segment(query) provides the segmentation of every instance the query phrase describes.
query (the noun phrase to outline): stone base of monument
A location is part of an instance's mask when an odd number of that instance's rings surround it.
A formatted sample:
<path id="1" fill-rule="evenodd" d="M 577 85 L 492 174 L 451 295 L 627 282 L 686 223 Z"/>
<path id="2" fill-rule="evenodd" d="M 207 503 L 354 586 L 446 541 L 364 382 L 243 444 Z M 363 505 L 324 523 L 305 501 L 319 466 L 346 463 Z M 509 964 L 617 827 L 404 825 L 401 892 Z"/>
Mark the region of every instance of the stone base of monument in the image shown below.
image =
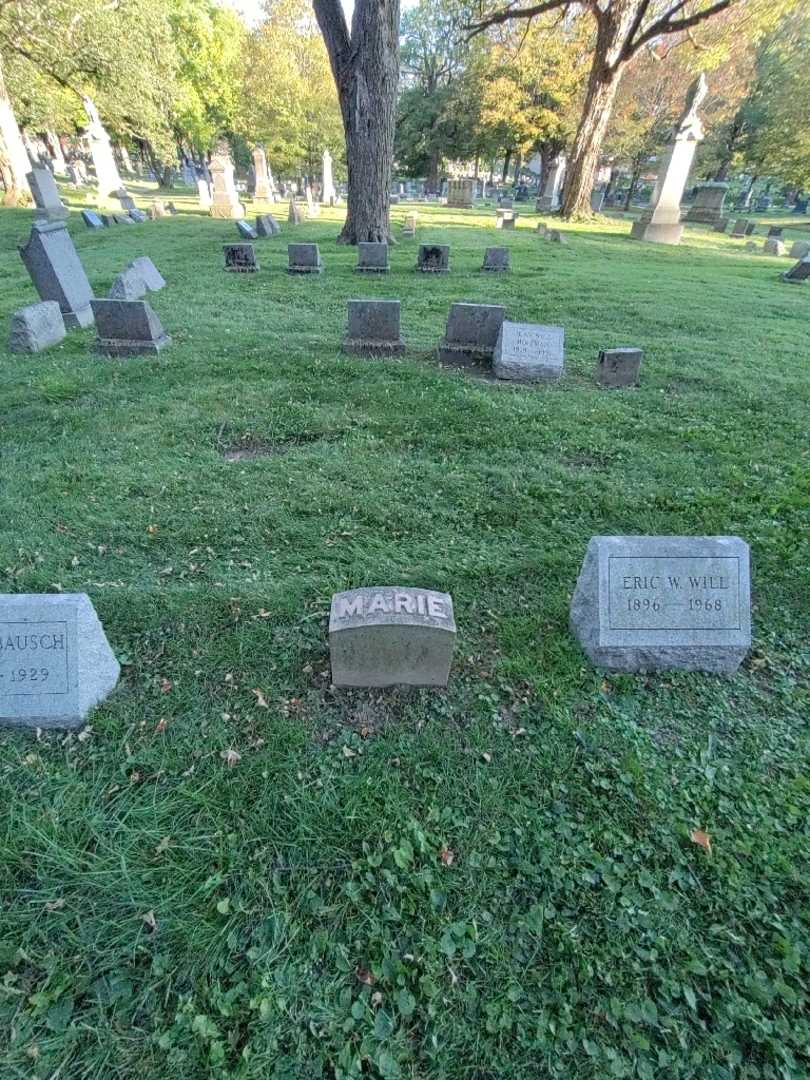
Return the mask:
<path id="1" fill-rule="evenodd" d="M 82 726 L 90 710 L 108 696 L 117 684 L 121 670 L 87 594 L 13 594 L 0 596 L 0 723 L 31 728 L 77 728 Z"/>
<path id="2" fill-rule="evenodd" d="M 361 589 L 335 594 L 332 599 L 329 628 L 330 651 L 333 685 L 340 687 L 381 687 L 401 685 L 428 687 L 447 685 L 454 650 L 456 631 L 451 597 L 447 594 L 428 590 L 389 586 Z"/>
<path id="3" fill-rule="evenodd" d="M 631 229 L 631 238 L 656 243 L 672 245 L 679 245 L 684 229 L 683 223 L 655 223 L 643 218 L 638 221 L 634 222 Z"/>
<path id="4" fill-rule="evenodd" d="M 246 217 L 246 209 L 244 205 L 240 203 L 216 203 L 216 197 L 210 209 L 210 217 L 220 219 L 240 219 Z"/>
<path id="5" fill-rule="evenodd" d="M 739 537 L 596 536 L 589 543 L 570 608 L 570 626 L 589 659 L 598 668 L 628 672 L 643 672 L 673 669 L 731 674 L 735 672 L 751 647 L 749 546 Z"/>

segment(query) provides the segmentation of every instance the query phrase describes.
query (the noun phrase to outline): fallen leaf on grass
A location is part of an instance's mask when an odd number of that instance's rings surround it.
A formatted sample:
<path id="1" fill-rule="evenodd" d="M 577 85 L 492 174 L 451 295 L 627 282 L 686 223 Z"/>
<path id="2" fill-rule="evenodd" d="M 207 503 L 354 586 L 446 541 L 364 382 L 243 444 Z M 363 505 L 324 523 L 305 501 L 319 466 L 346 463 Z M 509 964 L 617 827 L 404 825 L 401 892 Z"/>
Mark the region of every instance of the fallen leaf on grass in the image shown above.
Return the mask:
<path id="1" fill-rule="evenodd" d="M 143 922 L 150 931 L 154 931 L 157 927 L 157 923 L 154 911 L 150 910 L 141 916 Z"/>
<path id="2" fill-rule="evenodd" d="M 704 848 L 709 853 L 711 853 L 711 841 L 710 837 L 706 832 L 699 830 L 694 830 L 690 832 L 690 838 L 695 844 Z"/>
<path id="3" fill-rule="evenodd" d="M 455 860 L 455 852 L 447 847 L 446 845 L 443 845 L 440 851 L 440 858 L 443 864 L 448 867 L 452 866 Z"/>
<path id="4" fill-rule="evenodd" d="M 358 967 L 355 973 L 358 980 L 365 985 L 372 986 L 376 983 L 376 978 L 370 970 L 362 967 Z"/>
<path id="5" fill-rule="evenodd" d="M 53 912 L 61 910 L 65 907 L 65 902 L 64 898 L 59 898 L 45 903 L 45 910 L 48 912 Z"/>
<path id="6" fill-rule="evenodd" d="M 158 844 L 155 849 L 155 854 L 161 855 L 167 851 L 169 847 L 171 842 L 171 838 L 169 836 L 165 836 Z"/>
<path id="7" fill-rule="evenodd" d="M 229 768 L 235 767 L 241 760 L 241 754 L 237 751 L 233 749 L 230 749 L 221 751 L 220 756 Z"/>
<path id="8" fill-rule="evenodd" d="M 163 677 L 161 680 L 160 685 L 161 693 L 166 694 L 170 692 L 173 688 L 173 683 L 170 679 Z"/>
<path id="9" fill-rule="evenodd" d="M 261 708 L 269 708 L 268 704 L 262 690 L 258 688 L 254 688 L 251 692 L 254 694 L 257 700 L 257 706 Z"/>
<path id="10" fill-rule="evenodd" d="M 162 733 L 166 731 L 167 727 L 167 722 L 165 718 L 160 718 L 155 727 L 155 733 Z"/>

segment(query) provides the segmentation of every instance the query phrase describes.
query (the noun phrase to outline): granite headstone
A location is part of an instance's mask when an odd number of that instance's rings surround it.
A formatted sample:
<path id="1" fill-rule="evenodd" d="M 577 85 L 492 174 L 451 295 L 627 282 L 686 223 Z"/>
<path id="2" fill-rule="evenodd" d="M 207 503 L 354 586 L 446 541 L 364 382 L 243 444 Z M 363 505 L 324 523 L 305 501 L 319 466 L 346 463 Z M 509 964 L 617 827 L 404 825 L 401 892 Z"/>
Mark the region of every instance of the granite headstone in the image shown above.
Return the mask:
<path id="1" fill-rule="evenodd" d="M 83 267 L 70 236 L 64 223 L 34 221 L 28 244 L 18 249 L 41 299 L 58 301 L 67 329 L 92 325 L 93 315 L 90 304 L 93 293 Z"/>
<path id="2" fill-rule="evenodd" d="M 400 330 L 400 300 L 391 300 L 349 299 L 348 304 L 348 322 L 347 333 L 341 346 L 344 353 L 357 355 L 387 355 L 403 353 L 404 345 Z"/>
<path id="3" fill-rule="evenodd" d="M 157 315 L 146 301 L 140 300 L 98 299 L 92 301 L 98 334 L 96 350 L 110 356 L 131 356 L 143 354 L 156 354 L 172 342 L 164 330 Z"/>

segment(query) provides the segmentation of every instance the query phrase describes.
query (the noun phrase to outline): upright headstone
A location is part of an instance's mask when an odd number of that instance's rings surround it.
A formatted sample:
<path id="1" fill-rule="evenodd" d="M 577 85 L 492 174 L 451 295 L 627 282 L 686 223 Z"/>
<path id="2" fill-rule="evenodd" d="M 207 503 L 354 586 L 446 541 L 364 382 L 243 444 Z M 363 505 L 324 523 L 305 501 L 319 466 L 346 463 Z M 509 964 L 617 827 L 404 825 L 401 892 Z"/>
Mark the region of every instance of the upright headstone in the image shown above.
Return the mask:
<path id="1" fill-rule="evenodd" d="M 698 184 L 694 200 L 686 215 L 685 221 L 715 225 L 722 220 L 724 203 L 728 188 L 728 183 L 713 181 Z"/>
<path id="2" fill-rule="evenodd" d="M 272 193 L 265 152 L 263 146 L 256 146 L 252 153 L 255 179 L 254 184 L 254 198 L 258 201 L 268 201 L 272 198 Z"/>
<path id="3" fill-rule="evenodd" d="M 360 355 L 389 355 L 402 353 L 405 347 L 400 330 L 400 300 L 379 300 L 357 299 L 348 301 L 348 321 L 347 332 L 342 344 L 342 351 L 349 354 Z"/>
<path id="4" fill-rule="evenodd" d="M 599 384 L 608 388 L 617 388 L 637 385 L 639 381 L 640 370 L 643 354 L 642 349 L 631 347 L 620 347 L 600 351 L 598 360 L 596 377 Z"/>
<path id="5" fill-rule="evenodd" d="M 447 204 L 448 208 L 458 208 L 471 209 L 473 206 L 475 182 L 472 178 L 463 178 L 461 179 L 452 179 L 448 181 Z"/>
<path id="6" fill-rule="evenodd" d="M 100 229 L 105 227 L 102 218 L 94 211 L 86 209 L 81 212 L 82 219 L 87 227 L 93 229 Z"/>
<path id="7" fill-rule="evenodd" d="M 123 188 L 116 191 L 116 197 L 119 201 L 122 210 L 128 214 L 132 211 L 136 209 L 136 205 L 131 195 Z"/>
<path id="8" fill-rule="evenodd" d="M 198 203 L 200 208 L 206 210 L 210 210 L 212 206 L 212 198 L 211 191 L 207 179 L 203 177 L 196 177 L 195 179 L 198 195 Z"/>
<path id="9" fill-rule="evenodd" d="M 789 283 L 802 283 L 810 277 L 810 253 L 801 259 L 788 271 L 782 275 L 782 279 Z"/>
<path id="10" fill-rule="evenodd" d="M 358 242 L 358 262 L 354 271 L 369 273 L 389 273 L 388 244 L 383 242 Z"/>
<path id="11" fill-rule="evenodd" d="M 698 144 L 704 137 L 703 126 L 697 112 L 708 90 L 705 75 L 701 73 L 692 85 L 687 96 L 686 105 L 675 132 L 674 138 L 665 155 L 657 183 L 652 207 L 632 227 L 631 236 L 636 239 L 663 244 L 676 245 L 680 243 L 684 227 L 680 219 L 680 203 Z"/>
<path id="12" fill-rule="evenodd" d="M 0 594 L 0 724 L 39 728 L 76 728 L 81 726 L 92 708 L 105 699 L 116 686 L 121 670 L 87 594 Z"/>
<path id="13" fill-rule="evenodd" d="M 776 237 L 765 238 L 763 249 L 763 254 L 769 255 L 782 256 L 787 253 L 786 246 L 781 240 Z"/>
<path id="14" fill-rule="evenodd" d="M 488 247 L 485 252 L 482 271 L 493 272 L 506 272 L 510 270 L 510 252 L 508 248 L 498 247 Z"/>
<path id="15" fill-rule="evenodd" d="M 329 206 L 333 205 L 337 195 L 333 178 L 333 160 L 328 148 L 323 151 L 322 170 L 322 183 L 321 202 L 325 205 Z"/>
<path id="16" fill-rule="evenodd" d="M 591 210 L 596 213 L 601 212 L 605 201 L 605 188 L 601 186 L 593 188 L 590 199 Z"/>
<path id="17" fill-rule="evenodd" d="M 147 215 L 144 211 L 137 209 L 130 210 L 128 215 L 130 219 L 137 223 L 142 223 L 148 220 Z"/>
<path id="18" fill-rule="evenodd" d="M 561 154 L 552 162 L 547 175 L 542 178 L 542 194 L 536 199 L 536 211 L 551 212 L 558 210 L 560 206 L 560 196 L 566 165 L 565 155 Z"/>
<path id="19" fill-rule="evenodd" d="M 420 245 L 418 255 L 416 269 L 421 272 L 428 273 L 449 273 L 450 246 L 446 245 Z"/>
<path id="20" fill-rule="evenodd" d="M 736 671 L 751 646 L 749 546 L 737 536 L 596 536 L 590 540 L 571 605 L 570 620 L 572 629 L 592 663 L 599 668 L 629 672 L 675 669 L 732 674 Z"/>
<path id="21" fill-rule="evenodd" d="M 307 206 L 307 216 L 309 219 L 319 216 L 319 208 L 314 199 L 311 188 L 307 181 L 305 184 L 305 195 Z"/>
<path id="22" fill-rule="evenodd" d="M 301 223 L 301 214 L 293 196 L 291 195 L 289 200 L 288 219 L 289 224 L 297 225 Z"/>
<path id="23" fill-rule="evenodd" d="M 147 302 L 142 300 L 94 299 L 92 303 L 98 334 L 96 345 L 97 351 L 112 356 L 130 356 L 144 354 L 156 354 L 172 341 L 165 332 L 157 315 Z"/>
<path id="24" fill-rule="evenodd" d="M 236 243 L 223 246 L 225 260 L 224 267 L 225 271 L 242 273 L 259 271 L 259 265 L 256 259 L 254 246 L 250 243 Z"/>
<path id="25" fill-rule="evenodd" d="M 713 231 L 720 233 L 725 233 L 727 230 L 730 223 L 730 218 L 722 218 L 713 226 Z"/>
<path id="26" fill-rule="evenodd" d="M 401 235 L 409 238 L 415 236 L 415 233 L 417 225 L 418 216 L 416 212 L 412 212 L 407 214 L 403 223 Z"/>
<path id="27" fill-rule="evenodd" d="M 66 332 L 62 314 L 56 301 L 41 301 L 18 310 L 12 315 L 7 346 L 10 353 L 37 353 L 63 340 Z"/>
<path id="28" fill-rule="evenodd" d="M 272 214 L 258 215 L 256 217 L 255 231 L 258 237 L 270 237 L 280 233 L 280 226 Z"/>
<path id="29" fill-rule="evenodd" d="M 496 210 L 496 229 L 514 229 L 516 220 L 518 215 L 513 209 L 506 209 L 500 208 Z"/>
<path id="30" fill-rule="evenodd" d="M 309 243 L 288 244 L 288 273 L 295 274 L 318 274 L 322 272 L 323 268 L 317 244 Z"/>
<path id="31" fill-rule="evenodd" d="M 505 316 L 505 308 L 501 305 L 476 304 L 463 302 L 456 302 L 451 305 L 445 335 L 438 348 L 438 359 L 444 363 L 490 365 L 494 351 Z"/>
<path id="32" fill-rule="evenodd" d="M 69 216 L 69 210 L 61 201 L 56 183 L 50 170 L 43 168 L 34 168 L 27 176 L 28 183 L 36 205 L 35 215 L 38 220 L 49 221 L 65 221 Z"/>
<path id="33" fill-rule="evenodd" d="M 18 249 L 41 299 L 46 300 L 55 300 L 59 305 L 67 328 L 86 327 L 93 323 L 91 304 L 93 293 L 81 262 L 65 225 L 59 222 L 48 223 L 34 221 L 28 244 Z"/>
<path id="34" fill-rule="evenodd" d="M 239 219 L 245 217 L 245 207 L 239 200 L 234 180 L 234 169 L 227 143 L 220 141 L 211 159 L 210 170 L 213 182 L 213 195 L 210 213 L 213 218 Z"/>
<path id="35" fill-rule="evenodd" d="M 494 350 L 493 370 L 496 377 L 503 380 L 522 382 L 553 381 L 561 377 L 564 366 L 564 327 L 503 321 Z"/>
<path id="36" fill-rule="evenodd" d="M 750 222 L 746 222 L 745 231 L 744 235 L 747 237 L 753 235 L 756 230 L 756 222 L 752 222 L 748 221 Z"/>
<path id="37" fill-rule="evenodd" d="M 783 227 L 774 225 L 769 227 L 767 234 L 766 233 L 767 238 L 781 238 L 783 233 Z"/>
<path id="38" fill-rule="evenodd" d="M 746 228 L 749 222 L 744 218 L 738 218 L 735 222 L 731 234 L 731 238 L 743 238 L 746 234 Z"/>
<path id="39" fill-rule="evenodd" d="M 406 587 L 363 588 L 335 594 L 332 599 L 329 628 L 332 684 L 345 687 L 377 687 L 397 685 L 428 686 L 447 686 L 456 637 L 452 598 L 445 593 Z"/>

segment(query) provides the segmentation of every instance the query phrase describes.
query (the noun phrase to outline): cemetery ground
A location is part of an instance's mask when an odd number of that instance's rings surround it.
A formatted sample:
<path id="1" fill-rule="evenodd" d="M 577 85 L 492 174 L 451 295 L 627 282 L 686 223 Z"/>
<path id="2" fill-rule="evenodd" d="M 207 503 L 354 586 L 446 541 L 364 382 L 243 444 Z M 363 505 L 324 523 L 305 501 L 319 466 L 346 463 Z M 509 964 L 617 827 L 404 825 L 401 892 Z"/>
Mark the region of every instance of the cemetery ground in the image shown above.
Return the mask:
<path id="1" fill-rule="evenodd" d="M 0 1068 L 5 1077 L 602 1077 L 800 1078 L 810 1073 L 810 953 L 808 949 L 810 514 L 808 331 L 810 288 L 778 281 L 793 261 L 744 252 L 744 242 L 691 225 L 678 249 L 633 242 L 621 216 L 567 229 L 568 245 L 545 242 L 524 208 L 514 232 L 494 231 L 494 209 L 465 212 L 420 205 L 417 235 L 392 249 L 390 275 L 355 275 L 356 249 L 335 246 L 338 209 L 292 229 L 280 203 L 281 236 L 256 242 L 260 274 L 225 274 L 221 245 L 238 239 L 234 223 L 205 217 L 176 194 L 178 217 L 92 233 L 74 212 L 69 229 L 98 296 L 133 257 L 150 255 L 169 285 L 148 298 L 173 341 L 158 357 L 111 360 L 92 352 L 92 328 L 37 356 L 2 355 L 0 366 L 0 562 L 4 592 L 88 591 L 123 667 L 121 684 L 81 734 L 1 732 Z M 605 675 L 591 668 L 568 629 L 568 606 L 589 537 L 608 533 L 741 535 L 752 547 L 754 649 L 737 675 Z M 332 592 L 370 584 L 414 585 L 451 592 L 460 633 L 448 691 L 338 691 L 330 688 L 326 624 Z M 452 300 L 505 303 L 509 319 L 564 325 L 567 369 L 560 383 L 534 388 L 503 386 L 437 367 L 434 354 Z M 367 359 L 340 355 L 348 297 L 401 298 L 405 357 Z M 28 236 L 31 212 L 2 211 L 2 317 L 37 298 L 14 247 Z M 642 346 L 641 386 L 604 391 L 593 380 L 600 347 Z M 285 274 L 288 240 L 318 241 L 326 270 L 308 278 Z M 414 273 L 419 242 L 451 244 L 449 275 Z M 486 246 L 510 247 L 511 274 L 479 273 Z M 810 223 L 776 215 L 790 240 L 810 237 Z M 391 208 L 396 223 L 414 206 Z"/>

